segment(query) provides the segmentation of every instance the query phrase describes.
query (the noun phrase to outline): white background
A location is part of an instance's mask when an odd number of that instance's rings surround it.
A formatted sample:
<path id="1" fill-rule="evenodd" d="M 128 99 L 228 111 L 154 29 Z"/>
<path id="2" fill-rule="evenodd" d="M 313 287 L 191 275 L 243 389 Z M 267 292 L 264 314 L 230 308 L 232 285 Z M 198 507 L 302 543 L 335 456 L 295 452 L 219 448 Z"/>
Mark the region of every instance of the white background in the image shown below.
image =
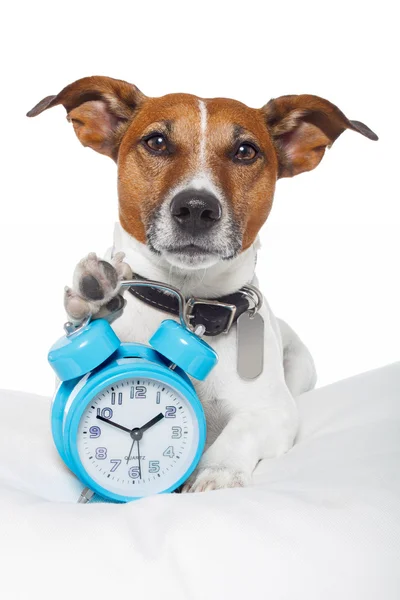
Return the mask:
<path id="1" fill-rule="evenodd" d="M 398 111 L 396 89 L 398 82 L 398 33 L 391 2 L 368 3 L 276 2 L 172 2 L 46 3 L 39 1 L 10 3 L 2 11 L 1 53 L 2 59 L 1 221 L 0 228 L 1 286 L 0 387 L 52 394 L 54 379 L 46 360 L 48 348 L 61 333 L 64 316 L 62 301 L 64 285 L 70 283 L 73 269 L 79 258 L 93 250 L 102 254 L 111 243 L 113 224 L 117 217 L 116 168 L 112 161 L 80 146 L 60 106 L 30 120 L 24 114 L 45 96 L 58 93 L 66 84 L 87 75 L 107 75 L 133 82 L 149 96 L 184 91 L 205 97 L 226 96 L 259 108 L 271 98 L 284 94 L 310 93 L 322 96 L 337 104 L 349 118 L 363 121 L 381 137 L 376 143 L 353 132 L 344 132 L 314 172 L 278 182 L 273 211 L 263 230 L 258 272 L 262 286 L 275 312 L 290 322 L 308 344 L 318 365 L 319 386 L 399 359 L 399 270 Z"/>

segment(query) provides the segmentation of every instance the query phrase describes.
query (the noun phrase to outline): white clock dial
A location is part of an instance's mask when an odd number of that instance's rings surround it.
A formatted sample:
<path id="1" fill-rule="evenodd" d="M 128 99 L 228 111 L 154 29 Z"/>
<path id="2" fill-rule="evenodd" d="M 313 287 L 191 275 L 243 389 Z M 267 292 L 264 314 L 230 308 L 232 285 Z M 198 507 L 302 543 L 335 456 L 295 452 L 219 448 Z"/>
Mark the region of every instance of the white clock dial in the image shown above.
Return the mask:
<path id="1" fill-rule="evenodd" d="M 90 401 L 81 418 L 78 429 L 77 447 L 81 462 L 89 476 L 102 487 L 121 496 L 143 496 L 156 493 L 169 488 L 181 478 L 190 466 L 196 454 L 199 440 L 198 422 L 193 409 L 188 400 L 173 388 L 163 382 L 152 379 L 134 379 L 130 378 L 121 380 L 105 388 Z"/>

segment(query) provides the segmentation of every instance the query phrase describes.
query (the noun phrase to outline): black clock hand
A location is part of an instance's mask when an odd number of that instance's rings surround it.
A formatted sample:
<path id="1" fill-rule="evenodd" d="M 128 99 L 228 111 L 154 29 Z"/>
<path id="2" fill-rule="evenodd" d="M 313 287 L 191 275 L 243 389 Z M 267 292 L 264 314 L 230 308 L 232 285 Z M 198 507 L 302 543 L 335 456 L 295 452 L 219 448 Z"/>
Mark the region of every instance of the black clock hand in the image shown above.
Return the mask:
<path id="1" fill-rule="evenodd" d="M 164 414 L 160 413 L 157 415 L 141 427 L 139 428 L 142 433 L 154 425 L 162 419 L 164 418 Z"/>
<path id="2" fill-rule="evenodd" d="M 96 418 L 102 421 L 120 429 L 129 433 L 131 433 L 131 429 L 129 429 L 121 425 L 114 422 L 99 415 L 97 415 Z"/>
<path id="3" fill-rule="evenodd" d="M 145 431 L 151 427 L 164 418 L 164 414 L 160 413 L 154 417 L 140 428 L 133 428 L 130 433 L 133 439 L 132 445 L 129 453 L 127 459 L 127 463 L 128 465 L 131 455 L 135 441 L 137 441 L 138 453 L 139 476 L 141 480 L 141 468 L 140 447 L 139 440 L 142 439 L 143 433 Z"/>
<path id="4" fill-rule="evenodd" d="M 160 413 L 154 417 L 140 428 L 134 428 L 130 431 L 133 440 L 130 451 L 127 458 L 127 463 L 128 465 L 131 455 L 135 441 L 137 441 L 138 462 L 139 470 L 139 477 L 141 480 L 141 466 L 140 447 L 139 440 L 142 439 L 143 432 L 151 427 L 164 418 L 164 414 Z"/>

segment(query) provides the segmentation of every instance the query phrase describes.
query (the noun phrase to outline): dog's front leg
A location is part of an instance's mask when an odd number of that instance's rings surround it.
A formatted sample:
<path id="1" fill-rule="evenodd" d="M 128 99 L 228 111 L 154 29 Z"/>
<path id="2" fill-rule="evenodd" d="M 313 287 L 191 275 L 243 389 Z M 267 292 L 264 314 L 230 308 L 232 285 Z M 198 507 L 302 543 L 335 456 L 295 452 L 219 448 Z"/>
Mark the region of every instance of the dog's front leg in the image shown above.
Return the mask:
<path id="1" fill-rule="evenodd" d="M 194 492 L 212 490 L 229 487 L 242 487 L 248 485 L 251 481 L 252 474 L 257 464 L 261 459 L 276 457 L 286 452 L 291 448 L 298 429 L 298 418 L 297 407 L 284 381 L 268 391 L 271 395 L 262 405 L 251 401 L 250 393 L 260 393 L 259 389 L 254 389 L 254 385 L 248 385 L 244 382 L 236 388 L 235 401 L 229 403 L 234 410 L 225 427 L 217 438 L 204 454 L 196 470 L 183 487 L 183 492 Z"/>

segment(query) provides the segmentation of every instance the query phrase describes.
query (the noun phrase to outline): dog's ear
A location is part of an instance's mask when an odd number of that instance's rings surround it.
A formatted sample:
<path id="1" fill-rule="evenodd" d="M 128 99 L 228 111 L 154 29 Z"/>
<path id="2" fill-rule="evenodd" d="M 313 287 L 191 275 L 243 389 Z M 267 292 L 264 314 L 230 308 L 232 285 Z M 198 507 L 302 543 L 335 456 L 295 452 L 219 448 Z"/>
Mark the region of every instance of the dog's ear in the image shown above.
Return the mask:
<path id="1" fill-rule="evenodd" d="M 80 79 L 64 88 L 58 95 L 46 97 L 26 114 L 30 117 L 36 116 L 47 109 L 62 104 L 67 111 L 67 118 L 72 124 L 76 134 L 83 145 L 91 148 L 116 160 L 120 141 L 135 112 L 146 97 L 137 87 L 127 82 L 103 76 L 93 76 Z"/>
<path id="2" fill-rule="evenodd" d="M 312 95 L 287 95 L 269 101 L 262 109 L 277 152 L 279 164 L 278 177 L 290 177 L 315 168 L 321 160 L 325 152 L 345 129 L 351 129 L 358 132 L 372 140 L 378 140 L 377 135 L 361 122 L 347 119 L 337 106 L 322 98 Z"/>

